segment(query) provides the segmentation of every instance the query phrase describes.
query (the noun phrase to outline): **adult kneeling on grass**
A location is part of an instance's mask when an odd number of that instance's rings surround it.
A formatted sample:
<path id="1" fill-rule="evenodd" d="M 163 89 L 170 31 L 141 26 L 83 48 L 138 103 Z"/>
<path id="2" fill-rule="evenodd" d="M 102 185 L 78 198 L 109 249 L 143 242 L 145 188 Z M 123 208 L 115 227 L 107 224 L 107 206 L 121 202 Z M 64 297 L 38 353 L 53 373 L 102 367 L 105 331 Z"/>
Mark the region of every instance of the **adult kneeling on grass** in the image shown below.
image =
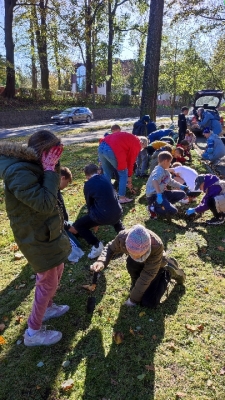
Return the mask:
<path id="1" fill-rule="evenodd" d="M 185 280 L 185 274 L 182 269 L 178 269 L 178 265 L 176 260 L 165 255 L 163 243 L 160 238 L 152 231 L 139 224 L 129 229 L 124 230 L 119 233 L 114 240 L 113 240 L 106 245 L 98 259 L 90 268 L 93 271 L 98 272 L 108 265 L 114 255 L 123 253 L 128 255 L 126 263 L 127 269 L 131 279 L 130 298 L 124 303 L 128 306 L 135 306 L 140 303 L 146 306 L 148 305 L 148 298 L 145 296 L 151 292 L 151 284 L 160 272 L 161 268 L 166 267 L 170 274 L 171 278 L 175 279 L 179 284 L 183 284 Z"/>
<path id="2" fill-rule="evenodd" d="M 126 185 L 131 191 L 132 187 L 132 180 L 133 168 L 137 157 L 141 149 L 141 146 L 139 138 L 129 133 L 125 132 L 116 132 L 111 135 L 109 135 L 102 140 L 99 146 L 98 152 L 104 174 L 110 182 L 115 168 L 118 172 L 119 178 L 119 188 L 118 192 L 119 196 L 119 202 L 122 204 L 130 202 L 133 200 L 125 196 L 126 192 Z"/>

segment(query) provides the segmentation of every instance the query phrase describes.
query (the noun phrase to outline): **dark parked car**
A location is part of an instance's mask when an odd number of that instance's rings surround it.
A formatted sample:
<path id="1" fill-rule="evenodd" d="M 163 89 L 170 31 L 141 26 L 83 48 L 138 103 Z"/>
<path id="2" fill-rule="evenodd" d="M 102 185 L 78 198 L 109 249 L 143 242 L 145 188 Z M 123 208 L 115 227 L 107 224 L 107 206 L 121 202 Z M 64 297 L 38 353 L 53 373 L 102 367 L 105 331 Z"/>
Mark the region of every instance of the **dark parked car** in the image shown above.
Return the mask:
<path id="1" fill-rule="evenodd" d="M 198 108 L 203 107 L 204 109 L 218 114 L 218 109 L 221 103 L 222 97 L 223 99 L 224 92 L 220 90 L 201 90 L 196 93 L 193 105 L 189 110 L 189 114 L 187 118 L 187 122 L 191 130 L 196 134 L 201 134 L 203 130 L 202 129 L 195 126 L 198 118 L 197 111 Z M 221 123 L 223 127 L 223 119 L 221 116 Z"/>
<path id="2" fill-rule="evenodd" d="M 93 114 L 89 108 L 83 107 L 74 107 L 66 109 L 59 114 L 51 117 L 51 120 L 55 123 L 59 124 L 64 123 L 72 125 L 73 123 L 78 122 L 84 122 L 84 121 L 89 123 L 93 118 Z"/>

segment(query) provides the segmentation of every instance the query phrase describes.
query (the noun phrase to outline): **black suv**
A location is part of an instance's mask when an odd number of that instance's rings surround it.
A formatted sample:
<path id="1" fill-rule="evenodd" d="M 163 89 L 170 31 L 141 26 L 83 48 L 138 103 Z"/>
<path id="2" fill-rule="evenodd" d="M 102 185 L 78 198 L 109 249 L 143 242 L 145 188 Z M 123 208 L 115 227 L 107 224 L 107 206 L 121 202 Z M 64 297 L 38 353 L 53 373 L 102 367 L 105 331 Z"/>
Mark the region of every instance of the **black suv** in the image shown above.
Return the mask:
<path id="1" fill-rule="evenodd" d="M 218 109 L 221 103 L 222 97 L 223 99 L 224 92 L 220 90 L 199 90 L 195 95 L 193 106 L 190 108 L 188 117 L 187 118 L 187 122 L 191 130 L 196 134 L 201 134 L 203 130 L 201 128 L 193 127 L 192 126 L 192 125 L 196 125 L 198 119 L 197 110 L 197 109 L 202 107 L 203 108 L 212 112 L 214 112 L 218 114 Z M 223 127 L 223 118 L 221 118 L 221 123 Z"/>

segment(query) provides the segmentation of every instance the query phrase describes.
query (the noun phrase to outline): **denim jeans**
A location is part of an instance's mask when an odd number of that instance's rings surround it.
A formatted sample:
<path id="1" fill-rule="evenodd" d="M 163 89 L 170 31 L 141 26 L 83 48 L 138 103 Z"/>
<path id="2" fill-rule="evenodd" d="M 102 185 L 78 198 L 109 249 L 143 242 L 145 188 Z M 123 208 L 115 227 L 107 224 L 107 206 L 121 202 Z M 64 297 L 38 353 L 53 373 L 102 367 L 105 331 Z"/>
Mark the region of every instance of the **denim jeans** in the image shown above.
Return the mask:
<path id="1" fill-rule="evenodd" d="M 168 214 L 172 215 L 176 214 L 178 210 L 177 209 L 173 204 L 183 199 L 186 195 L 184 191 L 180 190 L 166 190 L 162 193 L 163 201 L 160 205 L 156 201 L 156 194 L 155 194 L 150 197 L 148 197 L 148 204 L 150 205 L 154 205 L 154 209 L 157 214 L 162 215 Z"/>
<path id="2" fill-rule="evenodd" d="M 147 171 L 149 164 L 149 158 L 148 153 L 146 148 L 140 151 L 136 160 L 137 167 L 136 172 L 136 176 L 141 176 L 147 173 Z"/>
<path id="3" fill-rule="evenodd" d="M 117 170 L 117 162 L 115 155 L 112 149 L 104 142 L 102 142 L 99 146 L 98 151 L 99 159 L 100 159 L 104 174 L 108 179 L 111 183 L 111 179 L 113 175 L 114 170 L 116 168 L 119 176 L 119 187 L 118 192 L 119 196 L 125 196 L 126 191 L 126 187 L 128 176 L 128 169 L 121 170 Z"/>

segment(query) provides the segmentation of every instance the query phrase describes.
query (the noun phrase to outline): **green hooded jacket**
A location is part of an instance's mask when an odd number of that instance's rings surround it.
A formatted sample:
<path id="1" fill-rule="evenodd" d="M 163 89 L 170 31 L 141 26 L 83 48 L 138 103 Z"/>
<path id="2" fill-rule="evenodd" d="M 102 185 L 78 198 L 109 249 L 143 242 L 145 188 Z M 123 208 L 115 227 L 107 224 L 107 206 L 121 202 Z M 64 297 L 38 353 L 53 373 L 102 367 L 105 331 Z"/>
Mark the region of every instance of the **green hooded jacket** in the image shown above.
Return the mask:
<path id="1" fill-rule="evenodd" d="M 57 195 L 60 177 L 57 172 L 43 170 L 42 166 L 38 160 L 35 152 L 32 148 L 16 143 L 6 143 L 0 144 L 0 178 L 4 180 L 5 188 L 5 196 L 6 210 L 15 239 L 21 251 L 33 268 L 36 273 L 44 272 L 59 265 L 66 260 L 71 251 L 69 239 L 63 228 L 64 220 L 57 202 Z"/>

